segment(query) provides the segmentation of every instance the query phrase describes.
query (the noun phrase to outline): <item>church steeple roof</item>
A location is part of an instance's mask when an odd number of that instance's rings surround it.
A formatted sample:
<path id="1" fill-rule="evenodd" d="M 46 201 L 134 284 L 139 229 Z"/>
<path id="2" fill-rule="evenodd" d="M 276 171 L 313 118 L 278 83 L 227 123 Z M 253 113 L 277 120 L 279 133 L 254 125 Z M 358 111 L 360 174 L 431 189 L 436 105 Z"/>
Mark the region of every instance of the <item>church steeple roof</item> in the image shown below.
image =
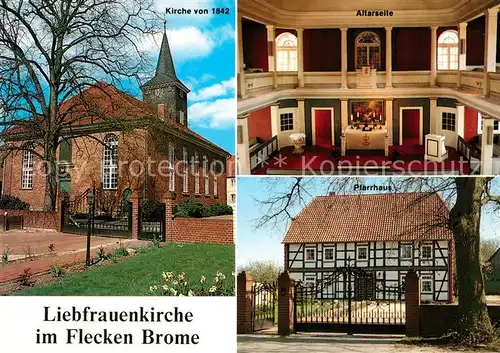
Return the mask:
<path id="1" fill-rule="evenodd" d="M 143 87 L 154 86 L 173 83 L 180 85 L 181 88 L 187 92 L 190 90 L 177 78 L 170 48 L 166 31 L 165 29 L 162 40 L 162 42 L 157 64 L 155 75 L 151 80 L 146 83 Z"/>

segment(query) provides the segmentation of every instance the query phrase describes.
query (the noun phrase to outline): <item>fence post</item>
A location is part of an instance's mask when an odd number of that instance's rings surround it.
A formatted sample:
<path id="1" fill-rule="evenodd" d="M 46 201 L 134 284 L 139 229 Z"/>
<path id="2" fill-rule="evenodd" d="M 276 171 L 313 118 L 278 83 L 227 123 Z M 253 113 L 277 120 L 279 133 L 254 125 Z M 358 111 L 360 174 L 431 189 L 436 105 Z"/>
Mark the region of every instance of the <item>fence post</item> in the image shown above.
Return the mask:
<path id="1" fill-rule="evenodd" d="M 59 218 L 58 221 L 58 227 L 57 231 L 62 232 L 64 229 L 65 218 L 66 209 L 69 205 L 69 198 L 70 198 L 68 193 L 63 191 L 59 191 L 57 195 L 56 204 L 56 210 Z"/>
<path id="2" fill-rule="evenodd" d="M 174 242 L 173 225 L 173 206 L 176 199 L 176 192 L 168 191 L 163 198 L 163 202 L 165 205 L 165 242 Z"/>
<path id="3" fill-rule="evenodd" d="M 237 277 L 237 333 L 242 334 L 253 333 L 252 320 L 253 322 L 252 313 L 252 293 L 254 281 L 250 274 L 248 274 L 243 270 Z"/>
<path id="4" fill-rule="evenodd" d="M 405 295 L 406 337 L 418 337 L 420 333 L 420 282 L 417 273 L 413 270 L 411 270 L 406 274 L 405 281 Z"/>
<path id="5" fill-rule="evenodd" d="M 134 191 L 131 196 L 130 199 L 132 210 L 132 239 L 139 239 L 139 236 L 141 228 L 141 211 L 140 209 L 142 200 L 136 191 Z"/>
<path id="6" fill-rule="evenodd" d="M 294 303 L 295 289 L 294 280 L 291 279 L 288 271 L 284 271 L 278 278 L 278 334 L 282 336 L 287 336 L 294 332 Z"/>

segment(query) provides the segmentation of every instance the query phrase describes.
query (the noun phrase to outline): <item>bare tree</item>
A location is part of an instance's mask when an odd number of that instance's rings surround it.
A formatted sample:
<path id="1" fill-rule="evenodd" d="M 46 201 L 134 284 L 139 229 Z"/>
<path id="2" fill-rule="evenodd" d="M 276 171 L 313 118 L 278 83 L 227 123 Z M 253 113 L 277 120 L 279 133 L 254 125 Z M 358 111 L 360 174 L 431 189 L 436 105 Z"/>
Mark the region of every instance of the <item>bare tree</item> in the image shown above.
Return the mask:
<path id="1" fill-rule="evenodd" d="M 160 28 L 161 18 L 155 13 L 154 0 L 0 0 L 0 108 L 3 140 L 14 133 L 21 134 L 17 143 L 6 143 L 3 147 L 1 162 L 12 152 L 29 148 L 44 164 L 46 182 L 44 204 L 46 210 L 54 210 L 57 185 L 56 151 L 62 141 L 82 134 L 74 131 L 79 124 L 88 123 L 88 118 L 98 116 L 103 113 L 92 105 L 93 96 L 70 100 L 91 86 L 109 96 L 111 92 L 98 82 L 104 80 L 117 86 L 123 81 L 134 82 L 140 79 L 150 66 L 150 58 L 141 46 L 145 36 Z M 29 146 L 20 141 L 31 141 Z M 113 115 L 117 123 L 120 119 Z"/>
<path id="2" fill-rule="evenodd" d="M 456 253 L 456 263 L 458 283 L 458 309 L 459 315 L 457 337 L 463 344 L 474 345 L 491 342 L 495 337 L 495 331 L 489 319 L 486 302 L 483 275 L 480 258 L 480 226 L 482 212 L 486 205 L 495 213 L 500 212 L 500 183 L 498 179 L 481 177 L 473 178 L 464 177 L 446 178 L 397 178 L 379 179 L 376 183 L 380 186 L 386 185 L 391 188 L 391 192 L 421 192 L 422 196 L 414 202 L 419 202 L 433 194 L 438 194 L 448 206 L 449 212 L 447 219 L 434 218 L 422 219 L 419 226 L 423 229 L 435 227 L 445 227 L 453 231 Z M 297 205 L 305 204 L 310 198 L 303 196 L 310 194 L 311 183 L 322 192 L 353 193 L 355 184 L 364 184 L 374 179 L 350 178 L 286 178 L 279 178 L 279 184 L 287 183 L 287 191 L 270 193 L 268 198 L 256 201 L 262 206 L 262 216 L 256 221 L 257 227 L 269 226 L 273 227 L 284 222 L 290 222 L 297 211 Z M 271 185 L 276 181 L 270 180 Z M 398 212 L 405 212 L 401 208 Z"/>

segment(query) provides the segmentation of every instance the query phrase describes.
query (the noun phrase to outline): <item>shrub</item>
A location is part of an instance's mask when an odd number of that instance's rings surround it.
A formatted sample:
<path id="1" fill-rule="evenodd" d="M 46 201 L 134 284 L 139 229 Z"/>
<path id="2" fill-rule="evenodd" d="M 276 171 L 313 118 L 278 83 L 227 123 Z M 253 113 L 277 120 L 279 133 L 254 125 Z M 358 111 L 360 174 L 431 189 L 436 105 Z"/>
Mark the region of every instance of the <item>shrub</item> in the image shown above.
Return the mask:
<path id="1" fill-rule="evenodd" d="M 30 204 L 21 200 L 21 199 L 12 195 L 1 195 L 0 198 L 0 209 L 22 210 L 29 210 L 30 206 Z"/>
<path id="2" fill-rule="evenodd" d="M 111 254 L 106 252 L 102 246 L 100 246 L 97 251 L 95 257 L 96 262 L 98 262 L 102 260 L 107 260 L 111 258 Z"/>
<path id="3" fill-rule="evenodd" d="M 144 199 L 141 204 L 141 219 L 144 221 L 158 221 L 159 218 L 162 217 L 163 210 L 162 203 L 156 200 Z"/>
<path id="4" fill-rule="evenodd" d="M 160 285 L 154 285 L 150 287 L 150 292 L 161 295 L 168 296 L 234 296 L 234 273 L 228 278 L 222 273 L 218 271 L 210 284 L 205 276 L 201 276 L 199 283 L 195 284 L 190 283 L 185 273 L 183 272 L 176 276 L 173 272 L 163 272 L 162 275 L 164 284 Z"/>
<path id="5" fill-rule="evenodd" d="M 129 255 L 128 251 L 124 248 L 122 247 L 120 247 L 115 250 L 114 255 L 115 258 L 119 258 L 124 256 L 128 256 Z"/>
<path id="6" fill-rule="evenodd" d="M 51 268 L 51 272 L 54 277 L 61 277 L 63 274 L 63 270 L 60 266 L 56 265 L 53 265 Z"/>
<path id="7" fill-rule="evenodd" d="M 22 274 L 19 275 L 18 279 L 18 283 L 23 286 L 29 287 L 34 285 L 35 282 L 34 281 L 32 278 L 32 274 L 31 273 L 30 268 L 25 268 Z"/>
<path id="8" fill-rule="evenodd" d="M 5 265 L 8 264 L 8 252 L 9 252 L 8 248 L 4 248 L 6 249 L 3 249 L 2 254 L 1 263 Z"/>
<path id="9" fill-rule="evenodd" d="M 201 201 L 189 199 L 177 205 L 174 205 L 173 214 L 178 217 L 185 217 L 198 218 L 216 216 L 232 214 L 234 212 L 230 206 L 221 204 L 213 204 L 207 207 L 203 205 Z"/>

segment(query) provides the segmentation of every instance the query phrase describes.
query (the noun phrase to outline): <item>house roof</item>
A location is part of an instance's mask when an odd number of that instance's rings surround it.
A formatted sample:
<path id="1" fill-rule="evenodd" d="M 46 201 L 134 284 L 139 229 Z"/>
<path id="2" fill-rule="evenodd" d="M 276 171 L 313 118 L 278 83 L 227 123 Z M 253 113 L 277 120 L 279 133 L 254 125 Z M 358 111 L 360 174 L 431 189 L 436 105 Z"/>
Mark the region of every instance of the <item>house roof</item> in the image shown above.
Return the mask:
<path id="1" fill-rule="evenodd" d="M 449 209 L 440 197 L 436 194 L 412 193 L 387 193 L 385 194 L 333 195 L 316 197 L 294 218 L 284 238 L 283 243 L 315 243 L 338 242 L 387 241 L 440 240 L 453 240 L 452 232 L 446 226 L 448 219 Z"/>
<path id="2" fill-rule="evenodd" d="M 187 94 L 190 90 L 177 78 L 173 61 L 171 51 L 170 49 L 166 32 L 163 35 L 161 47 L 156 69 L 155 76 L 144 85 L 142 87 L 156 86 L 160 85 L 169 84 L 174 84 L 179 85 Z"/>
<path id="3" fill-rule="evenodd" d="M 122 91 L 110 84 L 104 82 L 100 82 L 95 86 L 89 87 L 61 104 L 60 110 L 61 114 L 66 114 L 64 119 L 69 122 L 73 120 L 71 127 L 104 123 L 110 123 L 119 127 L 120 121 L 127 121 L 142 119 L 158 119 L 158 114 L 157 109 L 137 99 L 126 92 Z M 164 127 L 168 127 L 178 132 L 195 138 L 226 154 L 228 153 L 212 142 L 172 119 L 158 120 L 162 123 L 155 126 L 159 128 Z M 20 126 L 13 126 L 4 133 L 7 135 L 12 135 L 24 132 L 24 128 Z"/>

